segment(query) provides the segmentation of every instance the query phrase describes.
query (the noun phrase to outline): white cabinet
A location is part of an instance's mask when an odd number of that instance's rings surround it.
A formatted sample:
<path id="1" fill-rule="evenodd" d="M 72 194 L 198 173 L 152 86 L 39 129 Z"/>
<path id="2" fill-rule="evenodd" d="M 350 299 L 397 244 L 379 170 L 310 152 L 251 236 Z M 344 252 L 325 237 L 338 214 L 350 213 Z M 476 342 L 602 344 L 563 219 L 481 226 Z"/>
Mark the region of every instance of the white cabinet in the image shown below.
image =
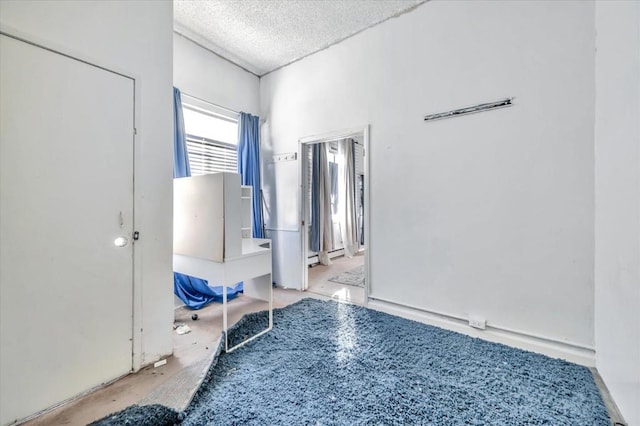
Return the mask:
<path id="1" fill-rule="evenodd" d="M 244 212 L 239 214 L 242 210 L 240 176 L 236 173 L 225 172 L 198 176 L 174 179 L 174 253 L 219 262 L 242 255 L 243 222 Z"/>

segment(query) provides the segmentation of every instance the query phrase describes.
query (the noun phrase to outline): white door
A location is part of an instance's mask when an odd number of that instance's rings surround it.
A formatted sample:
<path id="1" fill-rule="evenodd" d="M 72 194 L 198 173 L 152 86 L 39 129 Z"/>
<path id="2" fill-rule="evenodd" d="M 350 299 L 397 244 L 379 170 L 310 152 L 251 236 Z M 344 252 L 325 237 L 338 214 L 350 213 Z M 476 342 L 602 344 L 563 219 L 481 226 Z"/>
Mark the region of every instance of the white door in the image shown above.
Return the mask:
<path id="1" fill-rule="evenodd" d="M 130 371 L 132 364 L 132 323 L 133 247 L 130 240 L 133 226 L 134 83 L 131 79 L 63 55 L 2 35 L 0 39 L 0 93 L 1 103 L 0 142 L 0 254 L 1 344 L 0 365 L 1 425 L 25 417 Z M 114 242 L 120 235 L 128 238 L 125 247 L 117 247 Z"/>

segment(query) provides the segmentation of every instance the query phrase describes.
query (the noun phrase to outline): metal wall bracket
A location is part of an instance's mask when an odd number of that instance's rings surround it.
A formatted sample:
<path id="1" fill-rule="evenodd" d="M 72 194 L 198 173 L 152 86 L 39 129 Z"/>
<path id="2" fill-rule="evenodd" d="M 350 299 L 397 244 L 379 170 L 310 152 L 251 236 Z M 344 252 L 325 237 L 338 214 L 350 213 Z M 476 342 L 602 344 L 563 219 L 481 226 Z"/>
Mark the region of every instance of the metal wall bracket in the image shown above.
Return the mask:
<path id="1" fill-rule="evenodd" d="M 494 102 L 484 103 L 466 107 L 448 111 L 444 112 L 426 115 L 424 118 L 424 121 L 429 121 L 436 120 L 475 113 L 510 106 L 513 104 L 512 102 L 514 98 L 507 98 Z"/>

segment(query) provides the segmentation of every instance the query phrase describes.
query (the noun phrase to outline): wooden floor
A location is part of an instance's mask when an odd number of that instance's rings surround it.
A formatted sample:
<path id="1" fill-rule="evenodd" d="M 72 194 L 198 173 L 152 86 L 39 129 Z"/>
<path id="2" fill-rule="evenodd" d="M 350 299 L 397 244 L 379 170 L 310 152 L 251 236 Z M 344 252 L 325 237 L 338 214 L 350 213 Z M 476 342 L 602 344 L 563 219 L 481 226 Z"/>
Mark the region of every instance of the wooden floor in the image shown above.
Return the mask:
<path id="1" fill-rule="evenodd" d="M 343 257 L 339 257 L 332 259 L 332 264 L 328 266 L 319 264 L 308 268 L 308 292 L 310 292 L 339 300 L 360 304 L 364 304 L 365 296 L 365 292 L 364 288 L 350 285 L 346 285 L 329 281 L 329 279 L 340 274 L 354 269 L 364 264 L 364 252 L 360 252 L 351 258 Z"/>

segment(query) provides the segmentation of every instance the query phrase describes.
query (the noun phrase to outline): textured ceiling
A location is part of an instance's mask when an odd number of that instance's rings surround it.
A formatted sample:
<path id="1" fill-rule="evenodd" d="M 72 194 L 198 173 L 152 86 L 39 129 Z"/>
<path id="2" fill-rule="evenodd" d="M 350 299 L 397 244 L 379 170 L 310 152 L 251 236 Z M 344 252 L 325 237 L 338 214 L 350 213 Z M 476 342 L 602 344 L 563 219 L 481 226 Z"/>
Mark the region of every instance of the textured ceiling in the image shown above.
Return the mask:
<path id="1" fill-rule="evenodd" d="M 373 25 L 413 8 L 427 0 L 174 0 L 174 23 L 176 31 L 259 76 L 327 47 Z"/>

